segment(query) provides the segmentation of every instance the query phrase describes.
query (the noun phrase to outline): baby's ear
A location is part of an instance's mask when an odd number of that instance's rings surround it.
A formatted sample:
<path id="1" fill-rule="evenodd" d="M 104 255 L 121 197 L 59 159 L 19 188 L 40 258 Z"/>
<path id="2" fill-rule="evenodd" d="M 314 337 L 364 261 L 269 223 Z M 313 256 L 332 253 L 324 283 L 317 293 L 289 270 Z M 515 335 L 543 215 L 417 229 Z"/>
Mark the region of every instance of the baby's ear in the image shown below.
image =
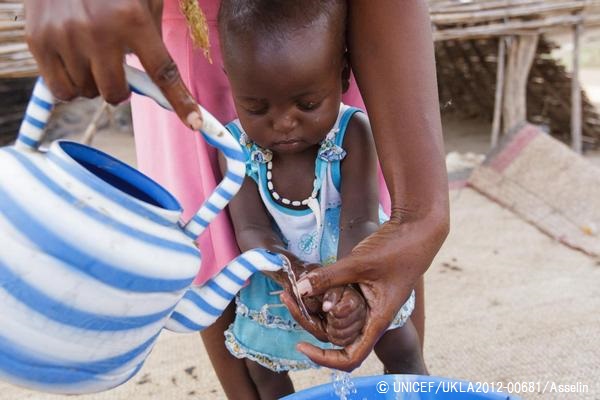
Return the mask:
<path id="1" fill-rule="evenodd" d="M 342 93 L 346 93 L 349 88 L 350 84 L 351 68 L 349 59 L 348 54 L 348 52 L 345 52 L 343 57 L 342 64 L 341 78 L 342 80 Z"/>

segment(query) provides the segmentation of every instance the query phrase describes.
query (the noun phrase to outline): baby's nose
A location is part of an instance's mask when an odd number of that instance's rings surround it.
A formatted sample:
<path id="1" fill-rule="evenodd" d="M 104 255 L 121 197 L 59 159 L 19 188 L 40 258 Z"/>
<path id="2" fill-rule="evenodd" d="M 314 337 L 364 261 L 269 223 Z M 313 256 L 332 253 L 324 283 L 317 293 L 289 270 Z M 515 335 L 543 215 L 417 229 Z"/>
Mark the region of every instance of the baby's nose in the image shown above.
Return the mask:
<path id="1" fill-rule="evenodd" d="M 274 119 L 273 124 L 273 129 L 277 132 L 286 133 L 292 131 L 296 127 L 297 123 L 295 119 L 290 114 L 285 114 L 278 118 Z"/>

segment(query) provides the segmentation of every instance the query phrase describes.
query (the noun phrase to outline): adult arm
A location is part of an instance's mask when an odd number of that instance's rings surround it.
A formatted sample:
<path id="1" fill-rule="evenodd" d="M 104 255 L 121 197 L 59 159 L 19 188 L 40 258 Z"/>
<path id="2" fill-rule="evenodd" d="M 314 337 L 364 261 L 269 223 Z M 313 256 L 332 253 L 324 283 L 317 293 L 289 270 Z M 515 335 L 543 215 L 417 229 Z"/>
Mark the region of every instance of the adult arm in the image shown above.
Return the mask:
<path id="1" fill-rule="evenodd" d="M 130 51 L 137 55 L 145 70 L 170 102 L 180 119 L 192 129 L 199 129 L 202 121 L 196 101 L 191 96 L 161 38 L 160 25 L 162 10 L 162 0 L 25 0 L 26 30 L 27 43 L 38 64 L 39 70 L 53 94 L 60 100 L 70 100 L 78 96 L 94 97 L 100 94 L 110 103 L 116 104 L 128 98 L 130 92 L 125 79 L 123 66 L 125 54 Z"/>
<path id="2" fill-rule="evenodd" d="M 367 0 L 349 0 L 349 47 L 352 66 L 368 112 L 379 158 L 392 201 L 391 219 L 352 250 L 351 254 L 329 267 L 313 271 L 300 283 L 304 293 L 311 295 L 322 293 L 331 287 L 358 282 L 368 304 L 369 312 L 363 335 L 352 344 L 340 350 L 322 350 L 305 343 L 298 348 L 318 364 L 344 370 L 352 370 L 361 364 L 408 297 L 416 282 L 428 268 L 446 237 L 449 227 L 449 215 L 447 181 L 437 91 L 433 42 L 426 0 L 387 1 L 374 3 Z"/>

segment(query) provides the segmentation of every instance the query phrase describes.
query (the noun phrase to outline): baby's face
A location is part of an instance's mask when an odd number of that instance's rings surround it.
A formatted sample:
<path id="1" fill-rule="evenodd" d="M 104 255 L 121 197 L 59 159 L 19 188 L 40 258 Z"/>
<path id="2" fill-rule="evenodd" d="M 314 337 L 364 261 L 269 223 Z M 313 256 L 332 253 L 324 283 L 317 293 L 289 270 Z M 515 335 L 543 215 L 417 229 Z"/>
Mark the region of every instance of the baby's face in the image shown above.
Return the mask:
<path id="1" fill-rule="evenodd" d="M 342 89 L 342 55 L 339 48 L 326 26 L 318 25 L 298 32 L 293 37 L 269 43 L 253 43 L 249 40 L 245 41 L 229 54 L 236 54 L 226 58 L 225 69 L 229 79 L 239 119 L 248 136 L 260 146 L 281 154 L 302 152 L 315 146 L 324 138 L 336 121 L 340 105 Z"/>

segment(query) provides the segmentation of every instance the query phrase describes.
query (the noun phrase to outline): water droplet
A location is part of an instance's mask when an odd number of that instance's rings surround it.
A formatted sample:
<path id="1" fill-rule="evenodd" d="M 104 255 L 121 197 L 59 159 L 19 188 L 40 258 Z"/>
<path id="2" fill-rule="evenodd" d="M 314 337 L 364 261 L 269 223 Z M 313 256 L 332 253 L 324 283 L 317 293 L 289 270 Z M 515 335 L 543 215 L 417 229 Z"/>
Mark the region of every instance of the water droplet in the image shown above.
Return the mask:
<path id="1" fill-rule="evenodd" d="M 357 390 L 351 377 L 351 374 L 343 371 L 333 370 L 332 373 L 332 382 L 334 390 L 334 393 L 338 396 L 340 400 L 348 400 L 348 396 L 351 394 L 356 394 Z"/>

